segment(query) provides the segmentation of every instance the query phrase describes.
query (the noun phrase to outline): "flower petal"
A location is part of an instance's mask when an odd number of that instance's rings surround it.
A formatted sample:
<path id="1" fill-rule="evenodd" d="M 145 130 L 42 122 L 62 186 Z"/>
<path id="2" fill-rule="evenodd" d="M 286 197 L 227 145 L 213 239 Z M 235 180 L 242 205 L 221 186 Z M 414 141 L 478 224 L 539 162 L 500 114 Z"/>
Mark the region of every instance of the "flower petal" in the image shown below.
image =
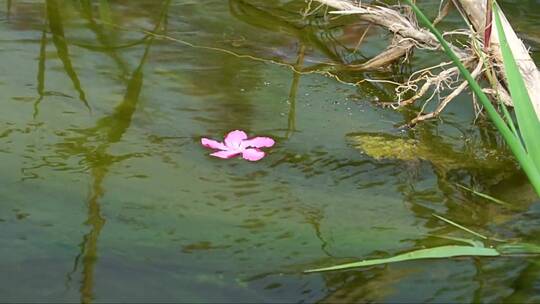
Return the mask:
<path id="1" fill-rule="evenodd" d="M 242 146 L 246 148 L 251 147 L 255 148 L 272 147 L 275 143 L 275 142 L 272 138 L 268 137 L 256 137 L 251 139 L 245 140 L 242 142 Z"/>
<path id="2" fill-rule="evenodd" d="M 220 151 L 210 154 L 212 156 L 224 159 L 228 159 L 236 156 L 242 153 L 243 152 L 234 151 L 230 150 L 226 150 L 224 151 Z"/>
<path id="3" fill-rule="evenodd" d="M 265 156 L 265 152 L 262 151 L 258 149 L 245 149 L 242 153 L 242 157 L 247 160 L 250 161 L 257 161 L 261 159 Z"/>
<path id="4" fill-rule="evenodd" d="M 213 140 L 206 138 L 201 138 L 201 144 L 205 147 L 213 149 L 226 150 L 227 150 L 227 148 L 223 143 Z"/>
<path id="5" fill-rule="evenodd" d="M 232 148 L 239 148 L 242 142 L 243 141 L 247 139 L 247 134 L 243 131 L 239 130 L 235 130 L 230 132 L 226 135 L 226 136 L 224 141 L 226 146 Z"/>

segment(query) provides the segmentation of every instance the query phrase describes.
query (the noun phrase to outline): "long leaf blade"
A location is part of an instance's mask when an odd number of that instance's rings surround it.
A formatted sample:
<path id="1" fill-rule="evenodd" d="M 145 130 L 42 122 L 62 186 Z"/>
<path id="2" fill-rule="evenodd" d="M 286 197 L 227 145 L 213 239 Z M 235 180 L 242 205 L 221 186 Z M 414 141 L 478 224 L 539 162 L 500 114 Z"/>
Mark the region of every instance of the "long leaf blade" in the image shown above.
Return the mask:
<path id="1" fill-rule="evenodd" d="M 473 194 L 480 197 L 490 201 L 496 204 L 510 208 L 514 205 L 511 205 L 511 204 L 491 196 L 486 194 L 467 187 L 460 184 L 456 184 L 458 187 L 472 193 Z"/>
<path id="2" fill-rule="evenodd" d="M 540 124 L 521 73 L 517 64 L 510 45 L 507 40 L 500 16 L 500 9 L 498 5 L 494 5 L 495 20 L 497 31 L 500 41 L 500 47 L 503 58 L 504 68 L 518 123 L 520 133 L 524 142 L 528 154 L 533 160 L 537 169 L 540 170 L 540 148 L 538 132 L 540 129 Z"/>
<path id="3" fill-rule="evenodd" d="M 435 217 L 443 221 L 460 229 L 485 240 L 488 239 L 487 237 L 468 228 L 455 222 L 445 218 L 436 214 L 431 214 Z"/>
<path id="4" fill-rule="evenodd" d="M 388 258 L 367 260 L 343 264 L 329 267 L 312 269 L 305 271 L 305 273 L 331 271 L 340 270 L 377 265 L 399 262 L 414 260 L 429 259 L 436 259 L 449 258 L 461 256 L 476 256 L 491 257 L 500 256 L 500 253 L 496 250 L 492 248 L 487 248 L 467 246 L 449 245 L 447 246 L 442 246 L 417 250 Z"/>

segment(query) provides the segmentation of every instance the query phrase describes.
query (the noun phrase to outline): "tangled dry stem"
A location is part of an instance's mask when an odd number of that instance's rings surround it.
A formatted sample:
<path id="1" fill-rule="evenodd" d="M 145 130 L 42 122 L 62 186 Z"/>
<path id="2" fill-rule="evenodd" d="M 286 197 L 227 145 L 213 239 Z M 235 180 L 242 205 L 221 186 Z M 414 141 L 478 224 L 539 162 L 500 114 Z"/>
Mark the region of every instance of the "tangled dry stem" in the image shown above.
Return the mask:
<path id="1" fill-rule="evenodd" d="M 435 51 L 441 50 L 441 46 L 434 35 L 428 31 L 419 27 L 414 16 L 410 11 L 398 6 L 390 7 L 379 5 L 369 5 L 353 0 L 314 0 L 321 4 L 337 10 L 328 13 L 343 15 L 356 15 L 363 20 L 386 29 L 394 35 L 392 42 L 382 53 L 362 64 L 349 66 L 353 70 L 375 70 L 389 65 L 409 55 L 415 49 L 431 50 Z M 438 117 L 448 104 L 468 87 L 467 82 L 460 80 L 460 74 L 458 69 L 451 66 L 451 62 L 445 62 L 435 66 L 423 69 L 412 74 L 405 83 L 396 86 L 397 101 L 381 104 L 396 109 L 414 104 L 420 100 L 424 100 L 422 112 L 434 97 L 438 97 L 439 102 L 433 111 L 428 113 L 420 112 L 407 126 L 412 126 L 422 121 Z M 486 61 L 500 72 L 495 75 L 496 79 L 492 83 L 493 87 L 484 90 L 491 98 L 493 102 L 501 101 L 507 105 L 512 105 L 511 99 L 504 84 L 500 63 L 494 55 L 484 49 L 481 35 L 471 25 L 470 29 L 448 32 L 443 35 L 467 35 L 471 42 L 469 46 L 459 47 L 453 44 L 451 47 L 471 73 L 476 79 L 484 73 L 492 72 L 483 68 Z M 438 23 L 446 16 L 457 1 L 451 0 L 442 5 L 434 22 Z M 443 97 L 444 91 L 451 91 Z"/>
<path id="2" fill-rule="evenodd" d="M 457 88 L 453 89 L 453 91 L 440 101 L 438 105 L 435 110 L 429 113 L 425 114 L 419 113 L 415 119 L 411 120 L 408 126 L 411 127 L 422 121 L 438 117 L 447 105 L 456 97 L 460 94 L 468 87 L 468 81 L 463 81 Z M 473 77 L 475 79 L 479 77 L 483 69 L 483 62 L 479 61 L 476 67 L 471 74 Z"/>

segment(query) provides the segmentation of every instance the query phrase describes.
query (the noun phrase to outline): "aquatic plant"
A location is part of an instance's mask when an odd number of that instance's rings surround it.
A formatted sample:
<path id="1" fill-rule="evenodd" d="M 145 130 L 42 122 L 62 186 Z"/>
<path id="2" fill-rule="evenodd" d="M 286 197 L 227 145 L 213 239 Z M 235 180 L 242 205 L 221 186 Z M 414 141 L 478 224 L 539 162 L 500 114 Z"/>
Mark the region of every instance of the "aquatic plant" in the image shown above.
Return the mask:
<path id="1" fill-rule="evenodd" d="M 536 115 L 533 103 L 527 91 L 526 85 L 506 36 L 501 20 L 500 9 L 495 1 L 492 1 L 493 12 L 497 33 L 499 37 L 505 75 L 515 111 L 515 121 L 510 115 L 503 102 L 499 101 L 502 114 L 498 112 L 479 84 L 454 51 L 451 46 L 433 24 L 411 0 L 406 0 L 422 23 L 426 25 L 440 43 L 443 49 L 465 79 L 499 132 L 502 136 L 527 175 L 535 190 L 540 196 L 540 145 L 536 142 L 539 138 L 537 133 L 540 128 L 540 121 Z M 436 236 L 446 239 L 469 244 L 467 245 L 449 245 L 427 248 L 421 248 L 389 257 L 364 260 L 320 268 L 308 269 L 305 273 L 341 270 L 415 260 L 451 258 L 461 256 L 492 257 L 525 254 L 540 254 L 539 245 L 526 243 L 509 243 L 505 241 L 487 237 L 466 227 L 439 215 L 432 214 L 438 219 L 475 236 L 475 239 L 470 239 L 442 236 Z M 483 197 L 502 205 L 508 204 L 483 194 Z M 502 244 L 492 245 L 485 242 L 490 240 Z M 491 37 L 484 32 L 484 38 L 487 43 Z M 470 189 L 475 194 L 479 193 Z M 479 63 L 485 65 L 485 61 Z"/>
<path id="2" fill-rule="evenodd" d="M 415 4 L 411 0 L 406 0 L 420 20 L 434 34 L 448 56 L 454 63 L 468 83 L 497 129 L 504 139 L 528 177 L 536 191 L 540 196 L 540 145 L 535 141 L 539 140 L 537 133 L 540 128 L 540 122 L 535 113 L 534 107 L 515 59 L 512 53 L 512 49 L 507 40 L 502 24 L 498 5 L 493 1 L 494 16 L 497 32 L 500 38 L 500 46 L 503 58 L 504 69 L 516 116 L 516 122 L 511 118 L 502 102 L 500 103 L 503 110 L 502 115 L 498 112 L 484 92 L 479 84 L 452 49 L 443 36 Z"/>
<path id="3" fill-rule="evenodd" d="M 307 273 L 333 271 L 372 266 L 382 265 L 392 263 L 416 260 L 439 259 L 443 259 L 455 257 L 496 257 L 505 256 L 507 257 L 525 255 L 536 255 L 540 254 L 540 248 L 537 244 L 518 242 L 515 243 L 488 237 L 470 229 L 451 220 L 436 214 L 432 214 L 435 218 L 475 236 L 475 238 L 461 238 L 459 237 L 431 235 L 429 236 L 467 244 L 469 245 L 446 245 L 427 248 L 422 248 L 395 255 L 390 257 L 382 258 L 369 259 L 325 267 L 309 269 L 303 272 Z"/>
<path id="4" fill-rule="evenodd" d="M 257 161 L 261 159 L 265 156 L 265 152 L 259 149 L 266 147 L 271 147 L 276 143 L 271 137 L 256 137 L 249 139 L 246 133 L 240 130 L 234 130 L 227 134 L 223 142 L 219 142 L 208 138 L 201 138 L 201 144 L 205 147 L 219 151 L 209 154 L 212 156 L 224 159 L 228 159 L 240 155 L 245 159 L 249 161 Z"/>

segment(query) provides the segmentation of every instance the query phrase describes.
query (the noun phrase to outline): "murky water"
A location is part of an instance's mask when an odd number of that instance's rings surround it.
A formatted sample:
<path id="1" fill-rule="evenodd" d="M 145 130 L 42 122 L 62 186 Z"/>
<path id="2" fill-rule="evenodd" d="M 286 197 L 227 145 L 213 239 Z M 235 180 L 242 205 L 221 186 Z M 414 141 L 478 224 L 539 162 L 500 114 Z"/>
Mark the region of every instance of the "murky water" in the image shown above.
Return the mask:
<path id="1" fill-rule="evenodd" d="M 540 302 L 540 267 L 537 257 L 467 258 L 408 262 L 348 271 L 305 275 L 302 270 L 359 259 L 383 257 L 419 248 L 453 242 L 433 236 L 472 236 L 432 216 L 438 214 L 497 240 L 535 242 L 539 228 L 540 202 L 488 123 L 474 119 L 467 95 L 454 102 L 441 121 L 424 124 L 404 134 L 394 129 L 415 114 L 375 107 L 374 100 L 392 100 L 392 87 L 368 82 L 356 88 L 314 71 L 335 69 L 332 63 L 364 60 L 385 47 L 388 37 L 373 28 L 365 45 L 355 52 L 357 34 L 367 27 L 351 18 L 329 20 L 320 15 L 301 16 L 305 1 L 178 0 L 174 1 L 40 1 L 0 0 L 0 164 L 0 301 L 93 302 L 314 302 L 318 301 Z M 220 138 L 233 128 L 276 138 L 278 144 L 258 163 L 210 158 L 198 142 L 201 136 Z M 380 159 L 361 152 L 348 139 L 359 134 L 400 135 L 426 144 L 426 157 L 419 159 Z M 540 12 L 537 1 L 504 2 L 520 33 L 526 33 L 536 59 L 540 54 L 535 30 Z M 496 205 L 459 188 L 460 183 L 513 203 L 514 209 Z M 394 80 L 407 75 L 395 71 L 384 73 L 339 73 L 341 79 L 383 77 Z M 412 66 L 425 62 L 427 54 L 417 54 Z M 294 73 L 292 67 L 305 73 Z"/>

